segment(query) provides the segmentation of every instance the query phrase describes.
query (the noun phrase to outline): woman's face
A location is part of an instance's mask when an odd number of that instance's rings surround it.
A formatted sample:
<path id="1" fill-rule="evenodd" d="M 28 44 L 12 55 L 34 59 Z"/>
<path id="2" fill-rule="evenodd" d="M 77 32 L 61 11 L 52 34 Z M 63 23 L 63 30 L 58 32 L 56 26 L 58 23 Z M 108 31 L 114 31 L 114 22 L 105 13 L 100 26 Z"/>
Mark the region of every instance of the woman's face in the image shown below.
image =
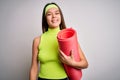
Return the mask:
<path id="1" fill-rule="evenodd" d="M 55 28 L 59 26 L 61 22 L 61 16 L 58 8 L 52 8 L 47 11 L 46 16 L 47 22 L 50 28 Z"/>

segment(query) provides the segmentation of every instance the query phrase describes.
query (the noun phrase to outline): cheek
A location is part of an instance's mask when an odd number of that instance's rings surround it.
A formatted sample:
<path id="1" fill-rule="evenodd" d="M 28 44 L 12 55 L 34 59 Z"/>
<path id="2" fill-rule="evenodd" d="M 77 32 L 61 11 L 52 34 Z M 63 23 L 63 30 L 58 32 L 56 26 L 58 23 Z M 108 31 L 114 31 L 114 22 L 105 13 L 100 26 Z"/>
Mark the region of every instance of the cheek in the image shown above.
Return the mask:
<path id="1" fill-rule="evenodd" d="M 50 20 L 50 16 L 47 16 L 46 19 L 49 20 Z"/>
<path id="2" fill-rule="evenodd" d="M 61 15 L 59 18 L 61 24 Z"/>
<path id="3" fill-rule="evenodd" d="M 48 17 L 46 17 L 47 22 L 49 23 L 51 19 L 50 16 Z"/>

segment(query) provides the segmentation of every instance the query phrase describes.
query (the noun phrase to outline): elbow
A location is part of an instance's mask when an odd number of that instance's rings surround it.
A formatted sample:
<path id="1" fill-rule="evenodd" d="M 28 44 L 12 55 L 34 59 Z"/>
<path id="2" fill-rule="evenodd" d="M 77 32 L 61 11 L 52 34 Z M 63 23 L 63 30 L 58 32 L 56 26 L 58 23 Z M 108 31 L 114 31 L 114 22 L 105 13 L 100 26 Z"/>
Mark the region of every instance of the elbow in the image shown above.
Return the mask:
<path id="1" fill-rule="evenodd" d="M 75 67 L 75 65 L 73 66 L 77 69 L 87 69 L 89 65 L 87 61 L 81 61 L 78 65 L 77 62 Z"/>
<path id="2" fill-rule="evenodd" d="M 87 61 L 82 61 L 81 66 L 80 64 L 79 69 L 87 69 L 89 65 Z"/>
<path id="3" fill-rule="evenodd" d="M 84 62 L 84 64 L 83 69 L 89 68 L 87 67 L 89 66 L 88 62 Z"/>
<path id="4" fill-rule="evenodd" d="M 87 62 L 84 68 L 84 69 L 88 68 L 89 64 Z"/>

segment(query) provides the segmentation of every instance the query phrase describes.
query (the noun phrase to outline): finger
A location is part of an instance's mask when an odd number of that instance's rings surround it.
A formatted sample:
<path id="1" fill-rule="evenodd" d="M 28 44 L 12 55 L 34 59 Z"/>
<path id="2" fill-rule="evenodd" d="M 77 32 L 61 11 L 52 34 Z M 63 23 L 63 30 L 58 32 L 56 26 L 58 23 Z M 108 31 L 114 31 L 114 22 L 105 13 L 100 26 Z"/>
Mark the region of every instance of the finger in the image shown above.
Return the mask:
<path id="1" fill-rule="evenodd" d="M 65 53 L 61 50 L 58 51 L 60 51 L 60 55 L 64 57 L 66 57 Z"/>
<path id="2" fill-rule="evenodd" d="M 58 51 L 60 52 L 59 55 L 61 60 L 65 59 L 64 58 L 64 53 L 60 50 Z"/>
<path id="3" fill-rule="evenodd" d="M 74 53 L 73 48 L 70 53 L 71 54 L 71 58 L 74 59 Z"/>
<path id="4" fill-rule="evenodd" d="M 59 58 L 59 59 L 63 64 L 65 61 L 65 60 L 64 56 L 60 55 Z"/>

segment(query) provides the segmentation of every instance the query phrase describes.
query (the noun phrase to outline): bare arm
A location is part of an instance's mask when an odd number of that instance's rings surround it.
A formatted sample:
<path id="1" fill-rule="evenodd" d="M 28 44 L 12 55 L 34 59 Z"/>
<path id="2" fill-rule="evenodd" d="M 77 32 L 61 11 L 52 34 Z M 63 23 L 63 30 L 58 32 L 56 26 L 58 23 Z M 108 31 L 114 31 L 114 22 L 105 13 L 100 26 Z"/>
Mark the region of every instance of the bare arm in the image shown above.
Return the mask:
<path id="1" fill-rule="evenodd" d="M 78 69 L 84 69 L 88 67 L 88 63 L 86 58 L 84 54 L 79 45 L 78 44 L 79 49 L 78 47 L 79 50 L 80 60 L 79 62 L 74 61 L 72 66 Z"/>
<path id="2" fill-rule="evenodd" d="M 74 52 L 74 51 L 71 50 L 71 56 L 66 56 L 60 49 L 60 59 L 63 63 L 71 66 L 77 69 L 84 69 L 88 67 L 88 63 L 86 58 L 79 45 L 78 46 L 80 58 L 80 61 L 78 62 L 76 62 L 73 56 Z"/>
<path id="3" fill-rule="evenodd" d="M 38 68 L 38 62 L 37 58 L 38 52 L 38 47 L 40 39 L 40 37 L 36 37 L 33 41 L 32 50 L 32 60 L 30 72 L 30 75 L 29 79 L 32 80 L 37 80 Z"/>

